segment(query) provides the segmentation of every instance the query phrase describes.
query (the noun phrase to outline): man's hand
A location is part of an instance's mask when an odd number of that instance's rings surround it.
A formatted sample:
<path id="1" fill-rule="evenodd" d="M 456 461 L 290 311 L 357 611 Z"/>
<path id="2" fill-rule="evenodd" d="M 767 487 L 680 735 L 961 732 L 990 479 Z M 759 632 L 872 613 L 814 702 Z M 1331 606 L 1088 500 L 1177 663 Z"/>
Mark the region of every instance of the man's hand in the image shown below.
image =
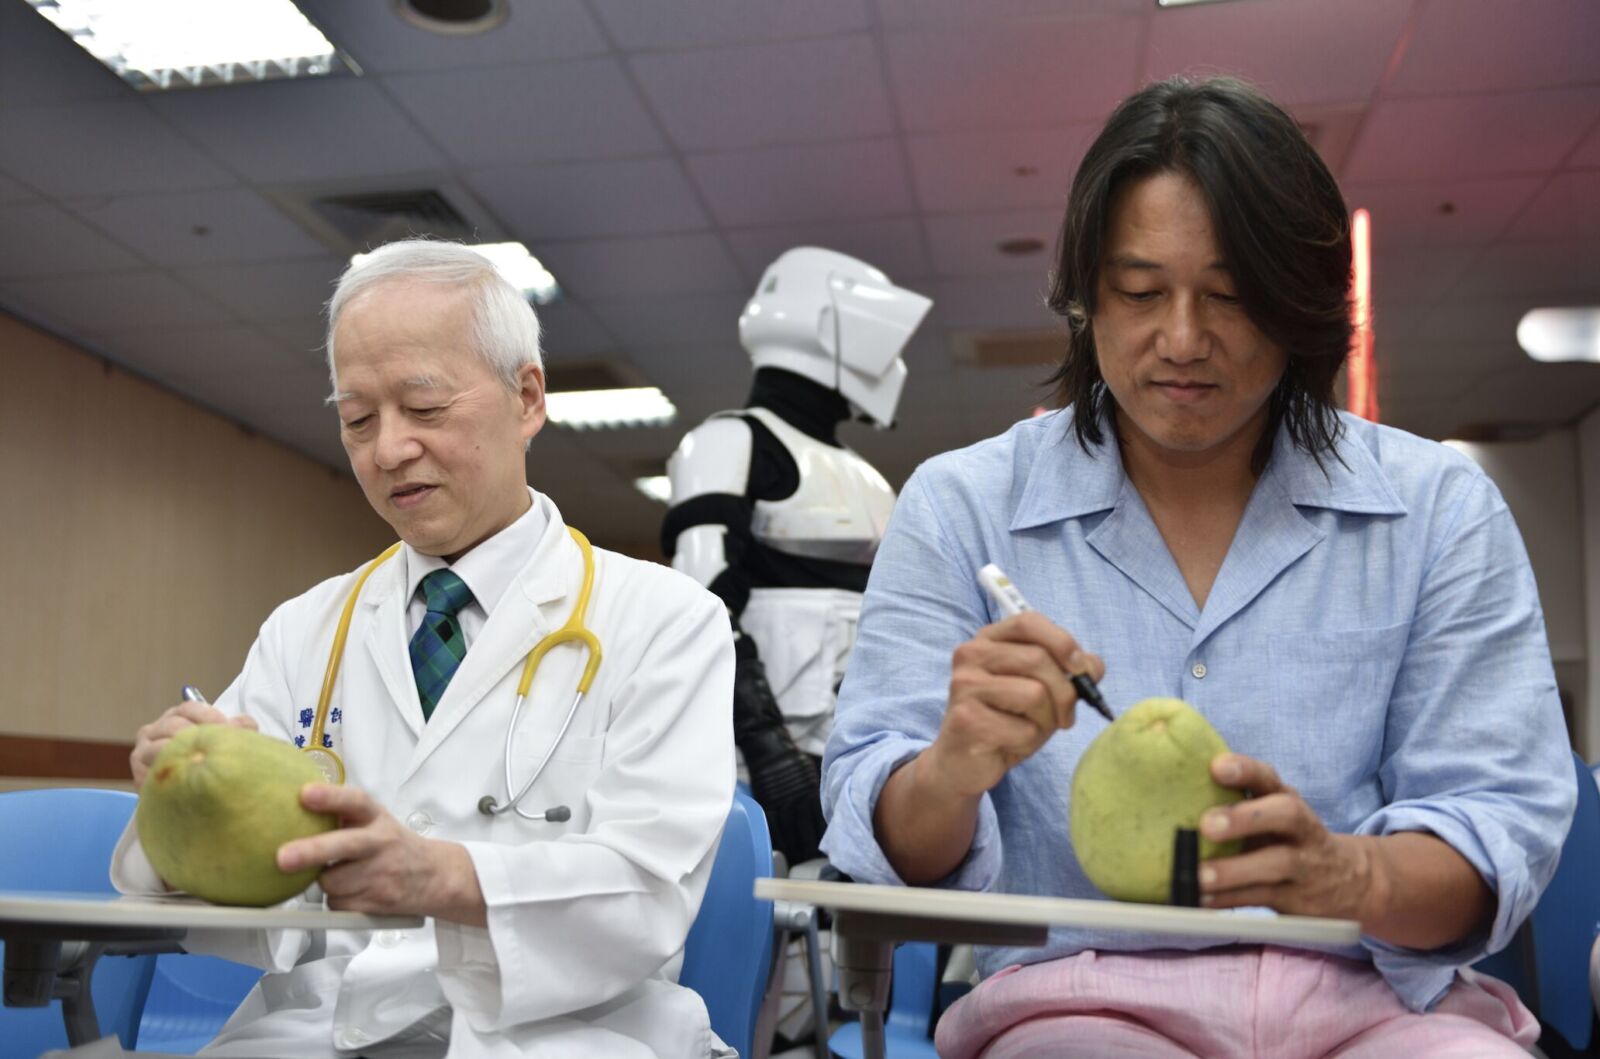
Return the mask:
<path id="1" fill-rule="evenodd" d="M 130 757 L 131 774 L 135 786 L 142 786 L 146 775 L 161 750 L 172 737 L 185 728 L 201 724 L 227 724 L 257 731 L 258 726 L 254 719 L 244 715 L 232 716 L 223 713 L 210 704 L 186 700 L 168 709 L 156 720 L 139 728 L 135 745 Z"/>
<path id="2" fill-rule="evenodd" d="M 362 789 L 313 783 L 302 788 L 301 803 L 310 810 L 339 816 L 341 829 L 283 844 L 276 856 L 279 868 L 287 873 L 328 864 L 318 880 L 331 908 L 377 914 L 421 915 L 481 927 L 486 925 L 486 905 L 467 849 L 457 843 L 423 838 L 404 826 Z"/>
<path id="3" fill-rule="evenodd" d="M 921 780 L 945 784 L 952 794 L 973 798 L 994 787 L 1009 770 L 1038 751 L 1055 732 L 1073 725 L 1077 696 L 1069 677 L 1085 672 L 1098 681 L 1105 673 L 1101 659 L 1082 650 L 1073 637 L 1036 612 L 1026 612 L 980 629 L 975 638 L 959 646 L 953 654 L 949 701 L 937 739 L 926 751 Z"/>
<path id="4" fill-rule="evenodd" d="M 1208 811 L 1201 819 L 1201 834 L 1211 840 L 1245 839 L 1245 853 L 1204 862 L 1199 872 L 1203 906 L 1218 908 L 1264 906 L 1286 913 L 1370 921 L 1378 898 L 1373 839 L 1330 832 L 1305 801 L 1264 762 L 1237 754 L 1222 754 L 1211 762 L 1212 775 L 1221 786 L 1250 791 L 1248 800 Z"/>

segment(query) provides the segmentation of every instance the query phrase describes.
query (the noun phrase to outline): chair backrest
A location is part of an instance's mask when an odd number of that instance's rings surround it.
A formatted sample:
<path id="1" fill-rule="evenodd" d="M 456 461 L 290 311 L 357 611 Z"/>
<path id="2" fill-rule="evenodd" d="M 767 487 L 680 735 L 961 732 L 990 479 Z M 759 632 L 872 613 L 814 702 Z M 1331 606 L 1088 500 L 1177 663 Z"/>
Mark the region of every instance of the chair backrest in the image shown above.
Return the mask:
<path id="1" fill-rule="evenodd" d="M 116 842 L 131 817 L 137 800 L 133 793 L 100 789 L 56 788 L 0 793 L 0 889 L 114 893 L 109 877 L 109 862 Z M 135 1047 L 138 1021 L 153 971 L 155 956 L 102 958 L 96 965 L 91 989 L 102 1032 L 117 1033 L 126 1049 Z M 33 1057 L 47 1050 L 68 1047 L 59 1000 L 45 1008 L 0 1008 L 0 1052 L 8 1056 Z"/>
<path id="2" fill-rule="evenodd" d="M 931 1038 L 934 1002 L 936 993 L 937 945 L 930 942 L 910 942 L 897 946 L 893 959 L 892 991 L 887 1023 L 896 1026 L 913 1037 Z"/>
<path id="3" fill-rule="evenodd" d="M 1600 931 L 1600 791 L 1588 766 L 1574 753 L 1579 800 L 1572 827 L 1563 846 L 1559 866 L 1532 917 L 1533 939 L 1539 1016 L 1579 1051 L 1588 1048 L 1595 1011 L 1594 1002 L 1588 987 L 1590 952 Z"/>
<path id="4" fill-rule="evenodd" d="M 184 953 L 168 953 L 158 957 L 139 1025 L 138 1044 L 141 1051 L 191 1055 L 212 1040 L 262 976 L 263 970 L 216 957 Z"/>
<path id="5" fill-rule="evenodd" d="M 1533 914 L 1507 948 L 1478 962 L 1475 967 L 1510 984 L 1529 1008 L 1580 1052 L 1588 1046 L 1595 1009 L 1589 983 L 1591 950 L 1600 931 L 1600 815 L 1600 789 L 1590 768 L 1574 753 L 1578 792 L 1577 806 L 1572 826 L 1564 843 L 1558 867 Z"/>
<path id="6" fill-rule="evenodd" d="M 696 990 L 705 1001 L 713 1030 L 742 1056 L 751 1056 L 757 1015 L 771 971 L 773 935 L 773 903 L 756 899 L 752 893 L 755 879 L 772 875 L 772 846 L 763 809 L 746 793 L 736 790 L 701 907 L 687 939 L 679 982 Z"/>

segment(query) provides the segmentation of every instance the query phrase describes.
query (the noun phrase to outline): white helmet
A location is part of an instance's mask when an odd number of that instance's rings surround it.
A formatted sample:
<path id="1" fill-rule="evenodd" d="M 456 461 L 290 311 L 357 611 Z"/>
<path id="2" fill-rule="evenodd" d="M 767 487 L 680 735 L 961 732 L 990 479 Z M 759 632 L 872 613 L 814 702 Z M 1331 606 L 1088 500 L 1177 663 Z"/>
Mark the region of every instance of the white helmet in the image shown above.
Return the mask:
<path id="1" fill-rule="evenodd" d="M 739 320 L 740 340 L 756 367 L 774 367 L 794 372 L 841 393 L 858 412 L 882 427 L 890 426 L 908 372 L 900 353 L 932 304 L 926 297 L 893 285 L 882 271 L 847 255 L 814 247 L 798 247 L 785 252 L 769 266 Z"/>

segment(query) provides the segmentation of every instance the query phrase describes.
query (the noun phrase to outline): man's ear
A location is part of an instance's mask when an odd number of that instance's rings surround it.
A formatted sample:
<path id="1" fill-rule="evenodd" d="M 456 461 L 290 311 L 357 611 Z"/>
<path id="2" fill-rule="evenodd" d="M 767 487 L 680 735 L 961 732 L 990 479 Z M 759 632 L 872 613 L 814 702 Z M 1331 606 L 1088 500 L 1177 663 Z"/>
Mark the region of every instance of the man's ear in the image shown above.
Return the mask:
<path id="1" fill-rule="evenodd" d="M 521 406 L 522 436 L 525 441 L 531 440 L 542 428 L 546 421 L 545 392 L 545 379 L 542 367 L 533 363 L 527 363 L 520 368 L 517 375 L 518 386 L 517 397 Z"/>

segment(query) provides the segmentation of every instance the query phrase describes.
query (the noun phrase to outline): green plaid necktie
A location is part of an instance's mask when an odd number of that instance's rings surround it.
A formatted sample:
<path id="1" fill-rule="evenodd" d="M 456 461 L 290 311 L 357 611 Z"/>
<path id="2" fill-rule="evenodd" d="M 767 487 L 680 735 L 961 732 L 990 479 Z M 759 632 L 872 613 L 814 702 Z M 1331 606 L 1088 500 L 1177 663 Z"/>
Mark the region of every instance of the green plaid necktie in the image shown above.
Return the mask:
<path id="1" fill-rule="evenodd" d="M 422 622 L 410 641 L 409 653 L 425 721 L 429 718 L 465 655 L 467 645 L 456 614 L 473 599 L 471 591 L 460 577 L 448 569 L 439 569 L 425 576 L 419 584 L 425 599 L 426 612 Z"/>

